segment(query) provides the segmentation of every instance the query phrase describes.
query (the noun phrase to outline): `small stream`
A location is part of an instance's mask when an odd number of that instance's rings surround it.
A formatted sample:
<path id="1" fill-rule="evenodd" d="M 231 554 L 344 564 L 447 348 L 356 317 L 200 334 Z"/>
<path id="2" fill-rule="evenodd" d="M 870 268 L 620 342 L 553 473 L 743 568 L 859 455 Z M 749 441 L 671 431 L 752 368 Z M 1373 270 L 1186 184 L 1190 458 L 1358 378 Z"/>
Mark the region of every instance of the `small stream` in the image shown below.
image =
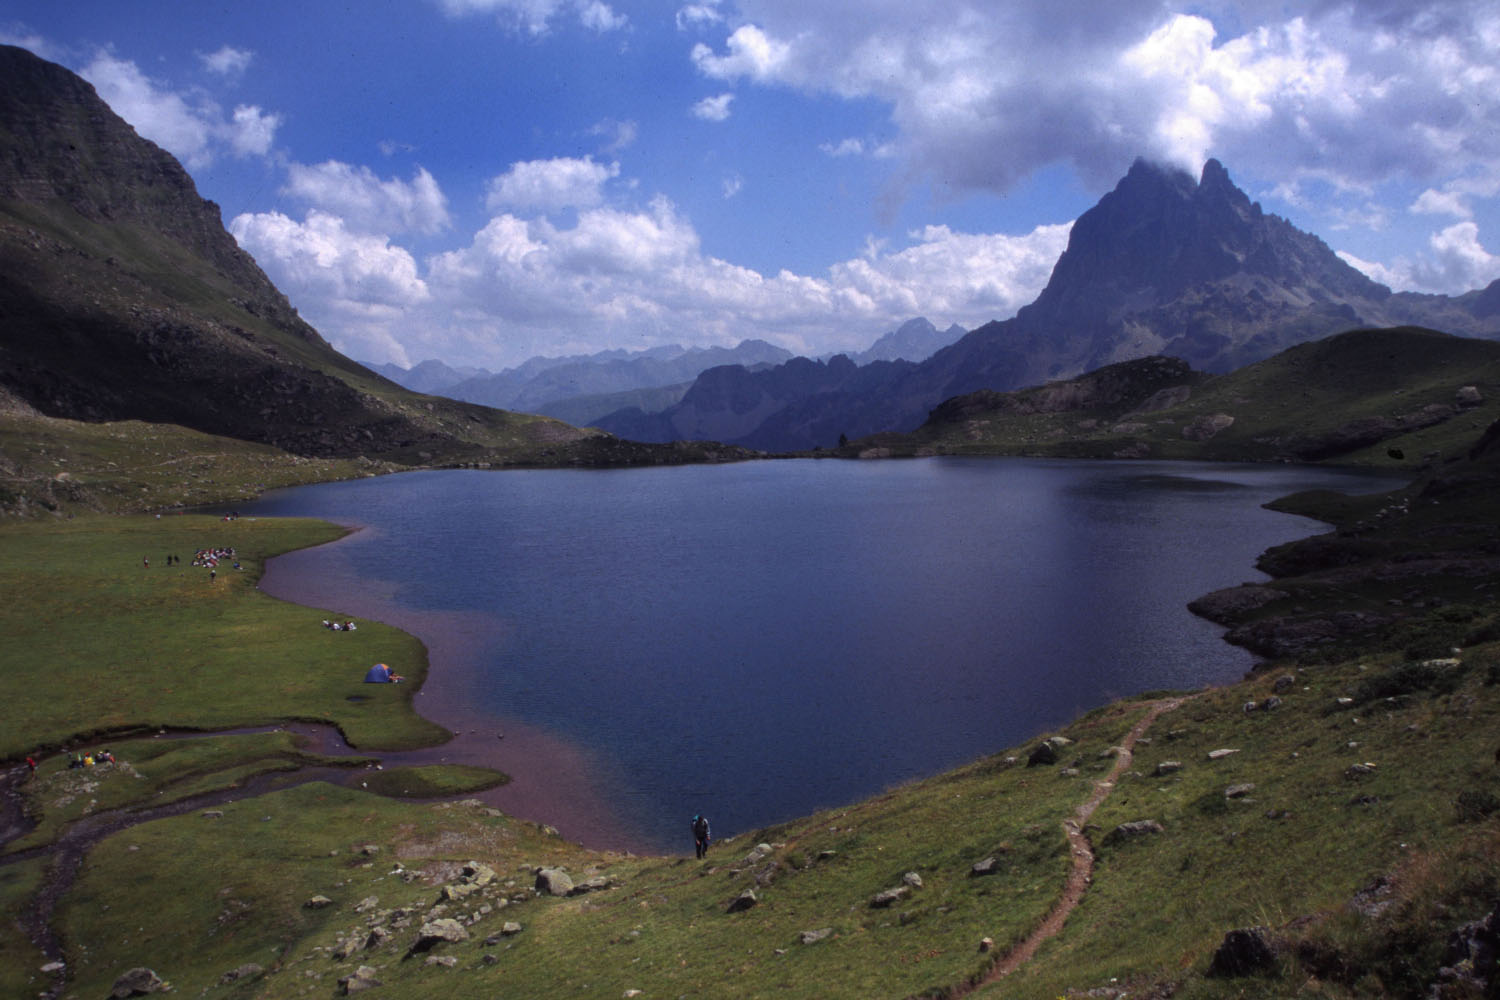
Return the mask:
<path id="1" fill-rule="evenodd" d="M 156 805 L 136 805 L 90 813 L 65 827 L 54 842 L 0 856 L 0 867 L 41 858 L 49 860 L 39 890 L 16 918 L 48 963 L 64 961 L 63 947 L 51 924 L 59 901 L 72 886 L 89 850 L 103 839 L 141 823 L 191 813 L 317 781 L 355 787 L 370 767 L 411 767 L 450 762 L 467 762 L 473 754 L 455 753 L 449 745 L 391 753 L 373 752 L 351 748 L 336 726 L 306 722 L 212 732 L 193 730 L 165 730 L 157 734 L 160 738 L 177 740 L 229 734 L 286 731 L 299 735 L 305 752 L 333 758 L 374 758 L 379 762 L 368 766 L 305 765 L 294 771 L 277 771 L 256 775 L 234 785 Z M 28 766 L 19 765 L 0 773 L 0 849 L 35 829 L 35 823 L 26 813 L 22 789 L 31 777 Z M 51 986 L 39 996 L 50 998 L 60 996 L 66 984 L 66 968 L 53 973 Z M 484 793 L 463 796 L 482 798 Z"/>

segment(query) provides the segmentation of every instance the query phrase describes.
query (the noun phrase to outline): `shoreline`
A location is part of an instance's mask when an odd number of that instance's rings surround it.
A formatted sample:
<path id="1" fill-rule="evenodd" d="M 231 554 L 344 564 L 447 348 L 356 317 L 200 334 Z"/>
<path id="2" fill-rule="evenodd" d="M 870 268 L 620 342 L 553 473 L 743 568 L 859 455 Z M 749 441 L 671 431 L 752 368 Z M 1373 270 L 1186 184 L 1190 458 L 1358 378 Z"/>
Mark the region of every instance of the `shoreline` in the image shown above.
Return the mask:
<path id="1" fill-rule="evenodd" d="M 480 681 L 473 656 L 482 639 L 494 636 L 495 624 L 478 615 L 452 612 L 424 612 L 400 606 L 370 581 L 334 568 L 305 571 L 304 564 L 329 547 L 373 542 L 375 535 L 358 522 L 332 521 L 349 532 L 334 542 L 282 554 L 266 561 L 258 589 L 276 599 L 394 626 L 419 640 L 427 656 L 427 677 L 411 700 L 411 710 L 453 733 L 452 739 L 432 747 L 406 751 L 369 751 L 390 767 L 459 762 L 505 772 L 511 780 L 499 787 L 470 795 L 514 817 L 554 828 L 565 838 L 590 849 L 645 854 L 671 853 L 628 823 L 606 791 L 611 766 L 587 750 L 533 724 L 511 718 L 498 719 L 467 710 L 463 696 L 464 682 Z M 338 735 L 329 735 L 319 749 L 358 753 Z"/>

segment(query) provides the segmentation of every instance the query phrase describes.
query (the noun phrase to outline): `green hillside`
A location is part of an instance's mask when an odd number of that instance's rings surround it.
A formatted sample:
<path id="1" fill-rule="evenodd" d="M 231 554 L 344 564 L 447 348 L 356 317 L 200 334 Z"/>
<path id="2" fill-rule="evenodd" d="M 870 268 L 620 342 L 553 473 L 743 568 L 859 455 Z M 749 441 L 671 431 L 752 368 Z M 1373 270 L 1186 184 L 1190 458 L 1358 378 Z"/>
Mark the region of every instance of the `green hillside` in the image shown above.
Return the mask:
<path id="1" fill-rule="evenodd" d="M 910 435 L 881 434 L 852 443 L 851 452 L 871 454 L 982 454 L 1263 461 L 1321 461 L 1415 470 L 1433 458 L 1455 456 L 1500 415 L 1500 343 L 1409 328 L 1353 331 L 1295 347 L 1222 377 L 1197 373 L 1174 359 L 1156 358 L 1125 362 L 1067 381 L 1012 393 L 979 392 L 951 399 L 934 409 L 928 422 Z"/>

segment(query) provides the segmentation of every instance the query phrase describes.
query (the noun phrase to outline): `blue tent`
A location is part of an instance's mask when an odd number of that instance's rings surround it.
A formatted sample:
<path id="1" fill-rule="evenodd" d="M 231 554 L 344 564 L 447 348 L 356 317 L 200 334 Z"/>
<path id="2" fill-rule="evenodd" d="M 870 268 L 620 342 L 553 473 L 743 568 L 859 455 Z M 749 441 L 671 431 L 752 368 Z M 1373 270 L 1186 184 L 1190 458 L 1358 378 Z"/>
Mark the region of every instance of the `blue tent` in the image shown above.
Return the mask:
<path id="1" fill-rule="evenodd" d="M 377 663 L 368 671 L 365 677 L 365 683 L 393 683 L 393 678 L 392 673 L 389 667 L 383 663 Z"/>

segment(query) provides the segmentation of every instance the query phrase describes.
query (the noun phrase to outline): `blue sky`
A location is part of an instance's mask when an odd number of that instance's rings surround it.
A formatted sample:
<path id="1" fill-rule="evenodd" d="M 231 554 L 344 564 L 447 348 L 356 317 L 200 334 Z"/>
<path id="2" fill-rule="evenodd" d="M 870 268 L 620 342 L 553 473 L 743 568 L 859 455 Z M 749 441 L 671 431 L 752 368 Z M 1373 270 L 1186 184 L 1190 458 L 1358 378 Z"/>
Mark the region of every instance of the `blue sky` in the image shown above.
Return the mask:
<path id="1" fill-rule="evenodd" d="M 358 360 L 412 364 L 429 357 L 498 370 L 533 356 L 763 338 L 803 354 L 860 349 L 913 315 L 968 328 L 1011 315 L 1040 291 L 1076 217 L 1114 185 L 1138 155 L 1197 171 L 1214 155 L 1254 200 L 1324 239 L 1352 263 L 1396 289 L 1458 293 L 1500 278 L 1500 13 L 1491 2 L 1198 2 L 882 0 L 703 0 L 674 4 L 564 0 L 412 0 L 376 3 L 22 2 L 0 17 L 0 41 L 22 45 L 85 76 L 120 115 L 183 162 L 237 239 L 332 343 Z"/>

